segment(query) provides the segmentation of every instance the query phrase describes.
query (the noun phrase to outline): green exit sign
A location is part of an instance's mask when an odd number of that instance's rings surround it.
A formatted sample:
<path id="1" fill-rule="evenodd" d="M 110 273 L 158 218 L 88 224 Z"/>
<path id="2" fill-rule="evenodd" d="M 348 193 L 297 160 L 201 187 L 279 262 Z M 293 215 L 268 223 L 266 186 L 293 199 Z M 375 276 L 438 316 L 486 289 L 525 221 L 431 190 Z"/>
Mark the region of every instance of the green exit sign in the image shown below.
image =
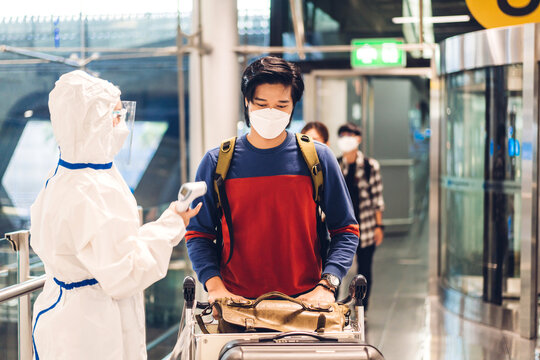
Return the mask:
<path id="1" fill-rule="evenodd" d="M 402 40 L 391 38 L 379 38 L 375 39 L 353 39 L 351 43 L 352 47 L 351 56 L 351 66 L 354 68 L 377 67 L 404 67 L 406 64 L 406 57 L 405 53 L 399 46 L 404 43 Z"/>

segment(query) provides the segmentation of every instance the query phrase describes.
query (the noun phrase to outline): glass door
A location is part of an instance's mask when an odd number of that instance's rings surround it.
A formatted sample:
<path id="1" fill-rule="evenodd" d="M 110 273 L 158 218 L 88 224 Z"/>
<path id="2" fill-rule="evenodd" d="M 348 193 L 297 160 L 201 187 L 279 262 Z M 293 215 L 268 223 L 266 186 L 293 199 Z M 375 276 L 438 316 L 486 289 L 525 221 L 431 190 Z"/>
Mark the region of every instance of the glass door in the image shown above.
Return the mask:
<path id="1" fill-rule="evenodd" d="M 333 72 L 337 74 L 319 76 L 312 82 L 315 88 L 313 100 L 306 99 L 304 110 L 306 121 L 316 120 L 322 122 L 328 127 L 330 135 L 330 146 L 337 157 L 341 155 L 337 146 L 337 131 L 340 126 L 348 122 L 355 123 L 363 129 L 361 149 L 367 156 L 377 159 L 381 166 L 381 171 L 384 188 L 384 197 L 386 205 L 383 221 L 389 231 L 407 231 L 414 220 L 416 194 L 427 197 L 427 164 L 428 138 L 425 131 L 428 123 L 429 105 L 429 88 L 427 79 L 417 76 L 343 75 Z M 417 187 L 414 178 L 424 176 L 420 181 L 424 186 Z M 314 111 L 305 108 L 311 104 Z M 427 205 L 427 200 L 417 202 Z"/>
<path id="2" fill-rule="evenodd" d="M 446 89 L 445 122 L 442 130 L 440 223 L 441 227 L 440 271 L 444 284 L 470 296 L 477 297 L 490 304 L 516 306 L 520 295 L 520 235 L 521 211 L 521 159 L 522 113 L 522 65 L 510 65 L 461 72 L 449 75 L 445 78 Z"/>

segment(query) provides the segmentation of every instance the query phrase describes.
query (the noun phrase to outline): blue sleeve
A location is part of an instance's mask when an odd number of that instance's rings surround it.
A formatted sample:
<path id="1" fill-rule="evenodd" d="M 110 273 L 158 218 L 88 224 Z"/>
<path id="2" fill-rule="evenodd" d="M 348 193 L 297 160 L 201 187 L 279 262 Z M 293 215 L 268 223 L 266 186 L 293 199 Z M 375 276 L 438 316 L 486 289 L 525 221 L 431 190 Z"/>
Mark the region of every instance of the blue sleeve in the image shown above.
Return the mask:
<path id="1" fill-rule="evenodd" d="M 199 214 L 191 219 L 187 228 L 186 239 L 186 243 L 190 260 L 199 280 L 204 285 L 211 277 L 220 276 L 220 271 L 218 253 L 219 249 L 214 241 L 217 235 L 217 225 L 218 217 L 215 198 L 215 192 L 213 182 L 213 177 L 215 172 L 217 161 L 217 155 L 211 150 L 205 154 L 199 166 L 196 176 L 196 181 L 205 181 L 207 186 L 207 192 L 203 197 L 196 199 L 191 206 L 194 207 L 200 202 L 204 202 Z"/>
<path id="2" fill-rule="evenodd" d="M 321 206 L 326 216 L 326 223 L 331 236 L 331 240 L 327 260 L 323 267 L 323 273 L 329 273 L 339 277 L 343 278 L 351 266 L 354 258 L 359 241 L 359 235 L 358 224 L 355 218 L 351 199 L 342 173 L 336 158 L 329 148 L 324 145 L 316 144 L 317 151 L 322 167 L 324 180 L 322 201 Z"/>

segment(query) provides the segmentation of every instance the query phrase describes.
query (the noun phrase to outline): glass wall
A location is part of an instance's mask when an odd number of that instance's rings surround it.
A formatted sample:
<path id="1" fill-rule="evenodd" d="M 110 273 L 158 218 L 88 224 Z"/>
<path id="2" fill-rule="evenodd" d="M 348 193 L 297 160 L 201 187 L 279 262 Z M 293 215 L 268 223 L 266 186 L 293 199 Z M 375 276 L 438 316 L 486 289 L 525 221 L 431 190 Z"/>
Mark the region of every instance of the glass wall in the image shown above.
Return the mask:
<path id="1" fill-rule="evenodd" d="M 146 210 L 147 221 L 164 211 L 159 205 L 175 200 L 180 183 L 177 74 L 177 58 L 172 56 L 158 57 L 119 56 L 111 49 L 100 58 L 86 66 L 87 71 L 110 81 L 121 89 L 123 99 L 138 102 L 130 163 L 126 162 L 127 148 L 123 149 L 114 161 L 139 202 Z M 76 69 L 60 63 L 42 63 L 36 60 L 26 62 L 18 55 L 10 54 L 0 58 L 6 62 L 0 64 L 0 82 L 3 95 L 0 102 L 0 233 L 30 228 L 29 208 L 43 186 L 48 174 L 56 165 L 59 155 L 49 119 L 48 94 L 61 74 Z M 176 14 L 142 18 L 87 17 L 83 21 L 85 26 L 87 46 L 108 48 L 114 46 L 131 49 L 135 52 L 140 48 L 174 45 L 176 40 Z M 179 322 L 181 309 L 181 281 L 187 268 L 185 250 L 178 246 L 173 255 L 171 269 L 167 277 L 145 291 L 147 323 L 147 339 L 150 344 Z M 12 358 L 17 350 L 17 324 L 18 304 L 16 300 L 1 305 L 0 346 L 0 358 Z M 73 58 L 81 57 L 81 53 L 67 48 L 80 45 L 80 20 L 63 19 L 58 23 L 61 49 L 54 54 Z M 4 255 L 0 263 L 0 288 L 17 282 L 16 255 L 7 244 L 0 249 Z M 32 275 L 43 275 L 43 267 L 37 256 L 31 255 Z M 160 358 L 168 352 L 157 344 L 149 352 L 150 358 Z M 20 26 L 21 30 L 28 31 L 27 37 L 39 38 L 39 25 L 33 33 L 30 26 Z M 38 46 L 53 43 L 54 39 L 43 36 Z M 0 33 L 8 33 L 9 24 L 5 23 L 3 29 L 0 23 Z M 12 45 L 16 45 L 19 38 L 13 35 Z M 7 64 L 12 59 L 15 63 Z M 173 347 L 169 344 L 168 351 Z"/>
<path id="2" fill-rule="evenodd" d="M 60 75 L 78 68 L 74 62 L 84 59 L 91 60 L 83 69 L 112 82 L 121 89 L 123 99 L 137 101 L 137 108 L 131 159 L 127 164 L 125 147 L 114 161 L 144 210 L 144 222 L 155 220 L 176 196 L 180 184 L 178 88 L 178 65 L 176 56 L 165 56 L 155 51 L 176 45 L 178 14 L 184 34 L 192 34 L 191 1 L 159 0 L 151 4 L 120 1 L 110 4 L 103 0 L 97 0 L 87 4 L 67 2 L 62 9 L 55 9 L 36 0 L 35 8 L 13 5 L 10 14 L 0 13 L 0 45 L 12 46 L 12 52 L 0 52 L 0 188 L 0 239 L 7 232 L 30 228 L 29 208 L 43 185 L 49 171 L 55 167 L 59 156 L 49 119 L 48 95 Z M 145 290 L 148 359 L 160 359 L 173 349 L 182 308 L 181 282 L 191 270 L 184 244 L 174 249 L 167 277 Z M 246 1 L 238 0 L 238 43 L 244 45 L 269 45 L 270 0 Z M 17 358 L 17 338 L 18 301 L 11 301 L 0 305 L 0 358 Z M 0 241 L 0 288 L 15 284 L 17 280 L 17 256 L 6 240 Z M 183 60 L 181 70 L 184 74 L 185 104 L 189 104 L 189 63 L 187 55 Z M 31 254 L 31 275 L 41 275 L 44 271 L 40 258 Z M 189 109 L 186 109 L 186 125 L 189 133 Z M 302 117 L 300 105 L 295 117 Z M 24 56 L 20 50 L 31 51 Z"/>
<path id="3" fill-rule="evenodd" d="M 519 280 L 519 238 L 521 185 L 522 85 L 522 65 L 508 65 L 472 70 L 448 75 L 445 79 L 445 94 L 444 119 L 441 131 L 441 140 L 440 257 L 440 273 L 445 285 L 466 294 L 496 305 L 519 298 L 520 285 Z"/>

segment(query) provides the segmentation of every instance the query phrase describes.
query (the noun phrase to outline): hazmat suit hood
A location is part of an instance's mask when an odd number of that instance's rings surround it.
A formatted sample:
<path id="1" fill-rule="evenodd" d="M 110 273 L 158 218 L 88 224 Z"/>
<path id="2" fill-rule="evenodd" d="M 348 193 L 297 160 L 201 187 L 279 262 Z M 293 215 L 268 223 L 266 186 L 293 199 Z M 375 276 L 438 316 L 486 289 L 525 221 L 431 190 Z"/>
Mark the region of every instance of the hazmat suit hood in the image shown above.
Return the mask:
<path id="1" fill-rule="evenodd" d="M 113 128 L 112 111 L 120 99 L 121 91 L 108 81 L 94 77 L 80 70 L 76 70 L 61 76 L 49 96 L 49 108 L 54 134 L 59 145 L 62 159 L 72 163 L 106 163 L 111 162 L 120 149 L 129 132 L 124 121 Z"/>

